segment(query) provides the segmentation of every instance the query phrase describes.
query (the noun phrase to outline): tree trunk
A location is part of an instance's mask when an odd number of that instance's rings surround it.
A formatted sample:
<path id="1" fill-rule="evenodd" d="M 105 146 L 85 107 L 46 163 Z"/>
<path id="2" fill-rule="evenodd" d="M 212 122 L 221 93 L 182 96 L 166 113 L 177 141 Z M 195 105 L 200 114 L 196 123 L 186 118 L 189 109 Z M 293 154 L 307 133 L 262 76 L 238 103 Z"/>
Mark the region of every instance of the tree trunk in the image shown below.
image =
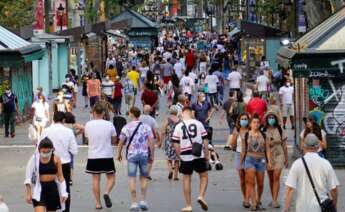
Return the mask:
<path id="1" fill-rule="evenodd" d="M 307 17 L 308 29 L 312 28 L 320 23 L 326 18 L 330 16 L 331 14 L 331 12 L 324 1 L 306 0 L 305 1 L 306 5 L 305 6 L 305 10 Z"/>

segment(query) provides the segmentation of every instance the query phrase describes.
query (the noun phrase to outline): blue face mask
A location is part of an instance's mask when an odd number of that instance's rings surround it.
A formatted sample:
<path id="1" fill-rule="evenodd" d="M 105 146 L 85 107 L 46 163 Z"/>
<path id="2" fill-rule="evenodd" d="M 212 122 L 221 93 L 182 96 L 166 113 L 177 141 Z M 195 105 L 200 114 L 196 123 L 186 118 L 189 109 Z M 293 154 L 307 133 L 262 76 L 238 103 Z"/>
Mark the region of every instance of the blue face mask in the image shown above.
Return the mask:
<path id="1" fill-rule="evenodd" d="M 270 126 L 274 126 L 276 123 L 276 122 L 275 118 L 268 118 L 268 123 Z"/>
<path id="2" fill-rule="evenodd" d="M 240 120 L 240 123 L 241 127 L 247 127 L 248 125 L 248 120 Z"/>

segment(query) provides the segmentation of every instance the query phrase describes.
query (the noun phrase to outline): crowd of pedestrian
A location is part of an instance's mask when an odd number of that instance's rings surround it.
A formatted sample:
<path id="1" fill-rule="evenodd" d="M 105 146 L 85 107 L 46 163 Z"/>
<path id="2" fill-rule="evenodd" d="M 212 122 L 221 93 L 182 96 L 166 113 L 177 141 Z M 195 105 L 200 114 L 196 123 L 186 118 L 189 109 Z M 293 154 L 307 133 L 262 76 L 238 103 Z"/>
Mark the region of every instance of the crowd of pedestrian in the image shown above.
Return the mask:
<path id="1" fill-rule="evenodd" d="M 147 191 L 151 185 L 153 164 L 155 160 L 155 151 L 163 147 L 167 163 L 167 180 L 179 181 L 181 173 L 185 206 L 180 211 L 187 212 L 192 211 L 191 183 L 193 172 L 197 173 L 200 179 L 199 192 L 196 200 L 206 212 L 209 208 L 206 197 L 209 176 L 208 173 L 215 162 L 217 171 L 222 169 L 221 160 L 212 142 L 214 121 L 228 125 L 228 138 L 224 149 L 234 152 L 234 165 L 239 175 L 241 192 L 243 200 L 242 206 L 252 211 L 263 210 L 267 207 L 274 208 L 283 208 L 286 212 L 290 208 L 293 191 L 297 189 L 296 211 L 322 211 L 318 206 L 328 200 L 336 208 L 338 182 L 333 169 L 325 157 L 327 147 L 326 134 L 319 125 L 315 117 L 308 117 L 305 121 L 305 128 L 301 134 L 301 148 L 304 156 L 293 163 L 286 181 L 286 200 L 284 204 L 279 202 L 279 197 L 282 171 L 289 167 L 288 142 L 288 130 L 294 129 L 294 89 L 289 74 L 282 74 L 280 80 L 276 78 L 264 57 L 257 67 L 257 75 L 249 77 L 238 58 L 238 45 L 230 36 L 207 32 L 201 33 L 183 33 L 178 36 L 174 32 L 164 31 L 160 34 L 158 47 L 149 52 L 139 48 L 128 48 L 125 55 L 116 55 L 112 52 L 105 62 L 106 70 L 100 70 L 91 62 L 79 78 L 71 69 L 53 101 L 53 108 L 51 112 L 48 98 L 41 88 L 37 89 L 32 107 L 33 116 L 31 129 L 35 130 L 35 142 L 38 147 L 28 163 L 25 180 L 26 192 L 26 200 L 38 211 L 54 211 L 59 210 L 70 211 L 74 156 L 78 154 L 77 136 L 81 134 L 88 146 L 88 154 L 85 172 L 92 176 L 92 191 L 94 195 L 96 209 L 102 209 L 100 182 L 102 173 L 106 175 L 106 186 L 102 196 L 106 207 L 112 208 L 111 193 L 116 183 L 116 170 L 114 160 L 127 161 L 127 174 L 129 181 L 130 211 L 149 210 Z M 16 97 L 9 86 L 0 99 L 0 109 L 5 115 L 5 137 L 15 137 L 15 116 L 18 109 Z M 74 108 L 81 105 L 90 115 L 90 120 L 84 125 L 76 122 Z M 266 173 L 267 173 L 272 202 L 266 205 L 262 202 Z M 83 103 L 77 103 L 79 85 L 84 99 Z M 136 186 L 139 172 L 140 196 L 137 195 Z M 161 125 L 157 121 L 158 116 L 164 120 Z M 114 154 L 113 145 L 117 145 L 117 153 Z M 215 114 L 219 114 L 220 120 L 215 120 Z M 255 77 L 254 82 L 249 82 L 250 77 Z"/>

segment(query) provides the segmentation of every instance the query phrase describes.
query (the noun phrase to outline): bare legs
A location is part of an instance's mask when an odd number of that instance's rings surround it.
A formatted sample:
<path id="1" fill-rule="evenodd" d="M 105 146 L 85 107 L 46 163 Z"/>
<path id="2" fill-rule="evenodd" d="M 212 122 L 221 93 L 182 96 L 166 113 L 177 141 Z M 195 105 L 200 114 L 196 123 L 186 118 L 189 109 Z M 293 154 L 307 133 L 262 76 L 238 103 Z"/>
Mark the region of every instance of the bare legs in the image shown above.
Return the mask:
<path id="1" fill-rule="evenodd" d="M 186 207 L 183 209 L 192 209 L 191 196 L 191 179 L 192 175 L 183 175 L 183 190 L 185 199 L 185 203 Z M 201 198 L 203 200 L 205 200 L 206 192 L 208 184 L 208 172 L 202 172 L 204 173 L 199 173 L 200 180 L 199 193 L 199 197 L 197 198 Z"/>
<path id="2" fill-rule="evenodd" d="M 137 203 L 136 183 L 136 177 L 129 177 L 129 189 L 131 197 L 131 204 L 133 204 Z M 146 201 L 146 197 L 148 182 L 146 181 L 148 181 L 146 177 L 140 177 L 140 181 L 141 195 L 141 199 L 142 201 Z"/>
<path id="3" fill-rule="evenodd" d="M 239 171 L 238 169 L 238 172 L 240 180 L 240 184 L 241 190 L 243 197 L 244 200 L 246 200 L 246 192 L 245 177 L 245 171 L 244 169 L 240 169 Z M 249 202 L 244 201 L 247 203 Z"/>
<path id="4" fill-rule="evenodd" d="M 101 207 L 100 192 L 100 181 L 101 177 L 100 174 L 94 174 L 93 173 L 92 178 L 93 183 L 92 181 L 93 192 L 95 197 L 96 203 L 96 208 L 100 208 Z M 115 184 L 115 174 L 107 174 L 106 177 L 107 177 L 106 190 L 105 194 L 110 194 Z"/>
<path id="5" fill-rule="evenodd" d="M 270 185 L 271 192 L 272 198 L 272 205 L 278 205 L 278 198 L 280 187 L 280 178 L 282 170 L 280 169 L 276 169 L 274 170 L 269 170 L 268 173 Z"/>
<path id="6" fill-rule="evenodd" d="M 101 207 L 100 192 L 100 174 L 93 174 L 92 177 L 93 182 L 92 183 L 93 191 L 96 202 L 96 208 L 100 208 Z"/>

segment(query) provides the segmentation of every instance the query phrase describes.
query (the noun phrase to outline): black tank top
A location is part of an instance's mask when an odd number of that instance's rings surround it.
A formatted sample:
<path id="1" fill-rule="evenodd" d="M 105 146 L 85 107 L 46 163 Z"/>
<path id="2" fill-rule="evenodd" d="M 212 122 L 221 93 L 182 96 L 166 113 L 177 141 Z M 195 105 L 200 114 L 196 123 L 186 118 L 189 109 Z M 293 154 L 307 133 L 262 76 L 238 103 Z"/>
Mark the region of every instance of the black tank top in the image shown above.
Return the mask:
<path id="1" fill-rule="evenodd" d="M 43 164 L 40 160 L 39 169 L 39 174 L 42 175 L 55 175 L 57 172 L 57 168 L 54 162 L 54 155 L 53 153 L 50 160 L 47 164 Z"/>

